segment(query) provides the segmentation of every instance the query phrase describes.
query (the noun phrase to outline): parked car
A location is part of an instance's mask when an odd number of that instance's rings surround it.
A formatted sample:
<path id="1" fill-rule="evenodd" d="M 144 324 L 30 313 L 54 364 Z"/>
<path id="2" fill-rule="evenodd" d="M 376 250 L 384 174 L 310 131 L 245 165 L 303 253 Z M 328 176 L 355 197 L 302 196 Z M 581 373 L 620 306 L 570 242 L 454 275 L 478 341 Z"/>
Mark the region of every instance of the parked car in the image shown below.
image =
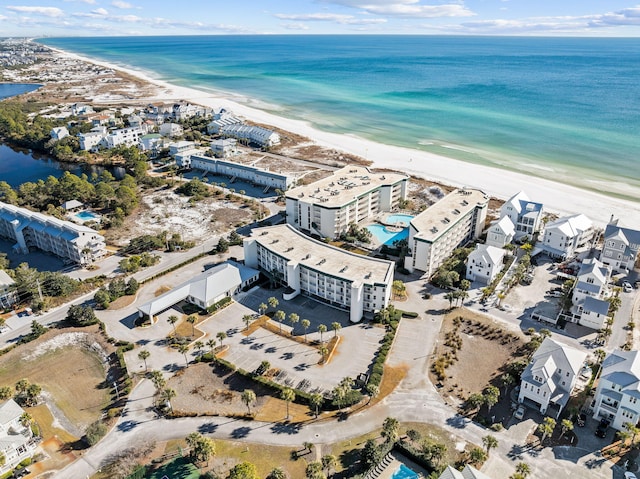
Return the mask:
<path id="1" fill-rule="evenodd" d="M 601 420 L 595 432 L 595 435 L 602 438 L 606 437 L 610 423 L 610 421 L 606 419 L 601 419 Z"/>
<path id="2" fill-rule="evenodd" d="M 637 476 L 632 472 L 627 471 L 627 472 L 624 473 L 624 479 L 637 479 Z"/>
<path id="3" fill-rule="evenodd" d="M 627 281 L 625 281 L 622 283 L 622 287 L 624 291 L 625 292 L 632 292 L 633 289 L 631 283 Z"/>
<path id="4" fill-rule="evenodd" d="M 524 418 L 525 410 L 526 410 L 524 405 L 520 405 L 516 410 L 514 414 L 515 419 L 520 420 L 521 420 Z"/>

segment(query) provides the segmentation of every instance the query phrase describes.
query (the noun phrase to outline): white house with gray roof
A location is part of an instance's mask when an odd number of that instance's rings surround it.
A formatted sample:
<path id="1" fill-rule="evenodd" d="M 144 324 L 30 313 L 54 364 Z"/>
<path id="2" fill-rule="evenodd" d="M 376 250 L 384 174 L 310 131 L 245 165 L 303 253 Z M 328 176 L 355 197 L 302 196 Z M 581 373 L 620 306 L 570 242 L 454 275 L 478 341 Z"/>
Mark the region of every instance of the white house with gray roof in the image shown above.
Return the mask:
<path id="1" fill-rule="evenodd" d="M 509 216 L 504 216 L 500 219 L 491 225 L 487 232 L 487 236 L 485 244 L 499 248 L 502 248 L 513 241 L 515 234 L 515 227 Z"/>
<path id="2" fill-rule="evenodd" d="M 599 380 L 594 399 L 594 418 L 604 418 L 610 420 L 613 428 L 621 430 L 625 423 L 637 424 L 640 420 L 640 356 L 638 350 L 628 351 L 616 350 L 606 357 L 602 364 L 602 372 Z"/>
<path id="3" fill-rule="evenodd" d="M 515 226 L 515 239 L 519 239 L 525 237 L 531 238 L 536 233 L 540 230 L 543 211 L 543 204 L 531 201 L 524 191 L 520 191 L 503 204 L 500 211 L 500 219 L 507 215 Z"/>
<path id="4" fill-rule="evenodd" d="M 522 373 L 520 390 L 518 399 L 519 403 L 527 403 L 537 408 L 543 414 L 558 418 L 569 400 L 576 384 L 576 380 L 587 358 L 587 353 L 559 343 L 547 337 L 534 354 L 531 361 Z"/>
<path id="5" fill-rule="evenodd" d="M 37 440 L 33 438 L 31 428 L 22 424 L 20 420 L 21 416 L 25 412 L 12 398 L 0 404 L 0 451 L 4 456 L 5 462 L 0 468 L 0 474 L 4 474 L 22 461 L 33 456 L 37 445 Z"/>
<path id="6" fill-rule="evenodd" d="M 506 252 L 504 249 L 482 244 L 476 244 L 476 249 L 468 256 L 466 270 L 466 279 L 470 281 L 478 281 L 486 284 L 490 284 L 503 267 L 503 262 Z"/>
<path id="7" fill-rule="evenodd" d="M 612 218 L 605 230 L 603 248 L 600 257 L 600 261 L 611 267 L 612 270 L 618 272 L 625 272 L 633 270 L 640 248 L 640 231 L 635 230 L 618 226 L 618 220 Z"/>
<path id="8" fill-rule="evenodd" d="M 589 218 L 583 214 L 578 214 L 567 217 L 560 218 L 546 225 L 542 242 L 542 248 L 550 257 L 564 259 L 573 256 L 577 248 L 585 245 L 593 239 L 595 231 L 593 224 Z"/>
<path id="9" fill-rule="evenodd" d="M 607 318 L 609 307 L 609 302 L 605 300 L 609 295 L 609 291 L 607 287 L 610 275 L 610 269 L 595 258 L 591 258 L 583 261 L 577 275 L 572 297 L 572 311 L 574 320 L 580 324 L 593 329 L 602 329 Z"/>
<path id="10" fill-rule="evenodd" d="M 491 479 L 490 477 L 470 465 L 465 465 L 464 469 L 460 471 L 451 466 L 447 466 L 447 467 L 437 479 Z"/>

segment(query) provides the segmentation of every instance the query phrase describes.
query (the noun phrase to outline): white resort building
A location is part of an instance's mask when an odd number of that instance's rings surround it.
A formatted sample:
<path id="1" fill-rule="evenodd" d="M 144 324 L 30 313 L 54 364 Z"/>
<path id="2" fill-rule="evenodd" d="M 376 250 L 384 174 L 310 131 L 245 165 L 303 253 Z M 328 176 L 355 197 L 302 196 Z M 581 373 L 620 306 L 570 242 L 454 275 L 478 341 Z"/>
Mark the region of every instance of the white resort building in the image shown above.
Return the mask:
<path id="1" fill-rule="evenodd" d="M 452 252 L 470 241 L 478 238 L 484 229 L 489 199 L 485 193 L 476 189 L 465 188 L 455 190 L 412 219 L 410 223 L 408 243 L 411 255 L 405 258 L 405 268 L 412 272 L 417 269 L 425 272 L 427 276 L 431 276 L 435 271 Z"/>
<path id="2" fill-rule="evenodd" d="M 330 176 L 308 185 L 293 188 L 286 193 L 286 201 L 287 223 L 297 229 L 323 237 L 334 238 L 347 231 L 350 224 L 369 219 L 382 212 L 388 212 L 397 207 L 400 201 L 406 199 L 408 176 L 391 173 L 374 173 L 364 167 L 347 166 L 336 171 Z"/>
<path id="3" fill-rule="evenodd" d="M 222 176 L 226 176 L 230 178 L 229 183 L 233 183 L 237 179 L 265 187 L 265 193 L 271 188 L 285 191 L 294 183 L 295 178 L 287 174 L 269 171 L 258 167 L 207 156 L 200 154 L 192 154 L 188 158 L 184 157 L 181 161 L 181 167 L 195 169 Z"/>
<path id="4" fill-rule="evenodd" d="M 530 201 L 525 192 L 521 191 L 512 197 L 503 204 L 500 211 L 500 219 L 507 215 L 515 226 L 515 240 L 525 237 L 532 238 L 534 234 L 540 230 L 543 211 L 543 204 Z"/>
<path id="5" fill-rule="evenodd" d="M 468 256 L 466 270 L 466 279 L 470 281 L 477 281 L 486 284 L 490 284 L 496 276 L 502 269 L 506 250 L 483 244 L 477 244 L 475 250 Z"/>
<path id="6" fill-rule="evenodd" d="M 251 126 L 237 123 L 239 124 L 232 124 L 221 127 L 219 131 L 223 135 L 256 144 L 262 147 L 271 147 L 280 144 L 281 139 L 278 133 L 259 126 Z"/>
<path id="7" fill-rule="evenodd" d="M 536 407 L 542 413 L 553 417 L 557 419 L 568 402 L 575 387 L 577 379 L 587 359 L 587 353 L 578 350 L 568 346 L 558 343 L 547 337 L 534 354 L 530 363 L 525 369 L 521 377 L 521 383 L 518 401 L 527 403 Z"/>
<path id="8" fill-rule="evenodd" d="M 22 254 L 27 254 L 33 248 L 48 252 L 74 263 L 81 264 L 87 264 L 103 256 L 106 252 L 106 244 L 103 236 L 93 229 L 67 221 L 60 220 L 54 217 L 0 202 L 0 236 L 15 242 L 13 249 Z"/>
<path id="9" fill-rule="evenodd" d="M 22 424 L 21 418 L 25 411 L 12 398 L 0 404 L 0 451 L 4 456 L 4 462 L 0 467 L 0 474 L 5 474 L 24 460 L 33 456 L 37 445 L 37 441 L 32 435 L 31 428 Z"/>
<path id="10" fill-rule="evenodd" d="M 593 239 L 595 231 L 593 224 L 589 218 L 583 214 L 579 214 L 567 217 L 564 217 L 549 223 L 545 226 L 544 235 L 542 241 L 542 248 L 550 257 L 554 258 L 565 259 L 573 256 L 577 248 L 585 245 Z"/>
<path id="11" fill-rule="evenodd" d="M 254 229 L 250 238 L 244 240 L 245 265 L 259 269 L 290 288 L 290 293 L 283 293 L 283 299 L 289 300 L 301 294 L 350 312 L 350 320 L 355 323 L 360 321 L 365 313 L 373 313 L 386 307 L 390 299 L 394 270 L 394 262 L 371 258 L 345 251 L 308 237 L 288 224 Z"/>
<path id="12" fill-rule="evenodd" d="M 612 217 L 604 232 L 604 243 L 600 258 L 603 263 L 611 267 L 612 270 L 618 272 L 625 272 L 632 271 L 636 262 L 640 248 L 640 231 L 630 229 L 618 226 L 618 220 Z"/>
<path id="13" fill-rule="evenodd" d="M 611 426 L 618 430 L 622 430 L 625 423 L 637 424 L 640 420 L 640 356 L 638 350 L 628 351 L 616 350 L 605 358 L 602 364 L 602 370 L 596 391 L 594 401 L 593 418 L 604 418 L 611 421 Z"/>

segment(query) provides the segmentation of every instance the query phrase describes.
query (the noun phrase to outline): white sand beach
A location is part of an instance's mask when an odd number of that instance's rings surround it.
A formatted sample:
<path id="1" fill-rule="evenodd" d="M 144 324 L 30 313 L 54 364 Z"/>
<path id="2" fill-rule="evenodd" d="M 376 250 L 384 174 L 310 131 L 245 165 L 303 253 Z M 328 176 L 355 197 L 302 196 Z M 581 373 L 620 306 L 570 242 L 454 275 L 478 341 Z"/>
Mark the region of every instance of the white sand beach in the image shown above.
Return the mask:
<path id="1" fill-rule="evenodd" d="M 526 191 L 531 200 L 542 202 L 547 210 L 560 214 L 585 213 L 599 226 L 605 226 L 612 215 L 620 219 L 620 225 L 640 229 L 640 191 L 635 192 L 639 202 L 634 202 L 610 197 L 590 191 L 523 174 L 465 162 L 422 151 L 382 144 L 360 138 L 353 135 L 323 132 L 302 121 L 287 119 L 236 101 L 230 95 L 214 94 L 192 88 L 180 87 L 152 78 L 141 72 L 53 48 L 62 55 L 121 71 L 158 86 L 160 93 L 147 101 L 167 101 L 184 100 L 216 108 L 222 107 L 255 122 L 271 125 L 310 138 L 320 145 L 363 157 L 372 162 L 372 167 L 392 169 L 454 186 L 468 186 L 478 188 L 497 198 L 506 199 L 521 190 Z"/>

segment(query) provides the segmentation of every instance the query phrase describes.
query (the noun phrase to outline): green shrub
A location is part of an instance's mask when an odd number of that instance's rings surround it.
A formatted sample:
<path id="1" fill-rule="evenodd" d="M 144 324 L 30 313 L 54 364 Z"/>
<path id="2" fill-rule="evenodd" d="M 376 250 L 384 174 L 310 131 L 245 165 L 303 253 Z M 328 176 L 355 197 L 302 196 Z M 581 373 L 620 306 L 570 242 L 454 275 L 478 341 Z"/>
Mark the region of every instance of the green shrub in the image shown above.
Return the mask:
<path id="1" fill-rule="evenodd" d="M 107 432 L 107 427 L 102 421 L 98 420 L 91 424 L 86 430 L 84 439 L 86 443 L 90 446 L 97 444 Z"/>

